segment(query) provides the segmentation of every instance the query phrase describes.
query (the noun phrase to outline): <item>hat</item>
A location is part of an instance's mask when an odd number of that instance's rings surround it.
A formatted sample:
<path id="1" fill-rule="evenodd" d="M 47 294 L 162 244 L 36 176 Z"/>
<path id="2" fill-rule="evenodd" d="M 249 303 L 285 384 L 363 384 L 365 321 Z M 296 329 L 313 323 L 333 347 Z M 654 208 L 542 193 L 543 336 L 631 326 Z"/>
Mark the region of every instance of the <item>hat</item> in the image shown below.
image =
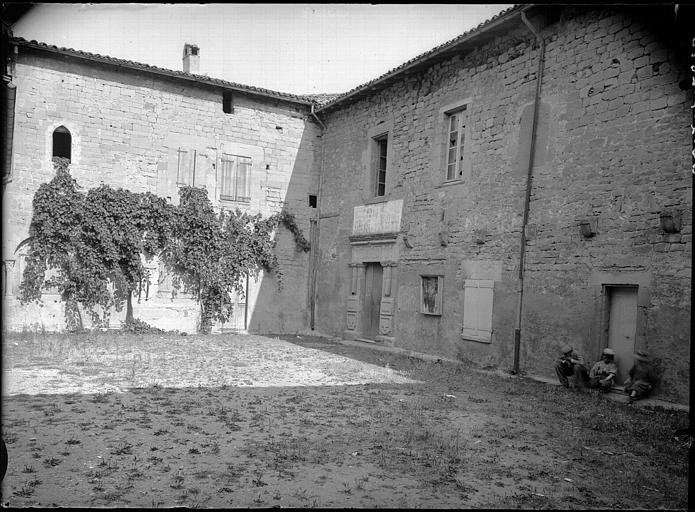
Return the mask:
<path id="1" fill-rule="evenodd" d="M 604 348 L 602 354 L 604 355 L 615 356 L 615 351 L 609 348 Z"/>
<path id="2" fill-rule="evenodd" d="M 566 344 L 562 346 L 561 349 L 562 354 L 567 354 L 567 353 L 572 351 L 574 349 L 569 345 Z"/>
<path id="3" fill-rule="evenodd" d="M 638 351 L 634 354 L 634 358 L 639 361 L 646 362 L 650 359 L 649 358 L 648 354 L 644 351 Z"/>

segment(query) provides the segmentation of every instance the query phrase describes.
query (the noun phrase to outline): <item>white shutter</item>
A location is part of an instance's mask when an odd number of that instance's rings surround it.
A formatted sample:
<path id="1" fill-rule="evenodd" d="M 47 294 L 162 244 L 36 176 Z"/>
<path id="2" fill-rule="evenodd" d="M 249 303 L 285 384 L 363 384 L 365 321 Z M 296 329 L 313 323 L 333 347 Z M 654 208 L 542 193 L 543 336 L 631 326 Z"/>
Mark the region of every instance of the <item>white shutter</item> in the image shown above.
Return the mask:
<path id="1" fill-rule="evenodd" d="M 193 177 L 195 172 L 196 158 L 196 150 L 187 150 L 183 148 L 178 148 L 178 161 L 177 184 L 179 186 L 193 186 Z"/>
<path id="2" fill-rule="evenodd" d="M 207 178 L 211 166 L 209 157 L 205 153 L 195 151 L 195 162 L 193 180 L 193 186 L 200 188 L 207 188 L 208 181 Z"/>
<path id="3" fill-rule="evenodd" d="M 464 289 L 464 302 L 463 325 L 461 337 L 478 341 L 491 342 L 493 296 L 494 280 L 465 280 Z"/>

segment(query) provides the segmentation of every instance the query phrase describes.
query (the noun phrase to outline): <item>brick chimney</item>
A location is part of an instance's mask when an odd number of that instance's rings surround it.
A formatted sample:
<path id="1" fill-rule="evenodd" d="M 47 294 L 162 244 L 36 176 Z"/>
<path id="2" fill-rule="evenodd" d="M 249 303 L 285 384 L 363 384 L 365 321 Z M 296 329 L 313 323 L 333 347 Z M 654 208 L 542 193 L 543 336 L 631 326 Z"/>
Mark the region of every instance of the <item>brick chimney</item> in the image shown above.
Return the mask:
<path id="1" fill-rule="evenodd" d="M 199 62 L 200 64 L 199 47 L 193 44 L 185 43 L 183 53 L 183 71 L 186 73 L 199 74 Z"/>

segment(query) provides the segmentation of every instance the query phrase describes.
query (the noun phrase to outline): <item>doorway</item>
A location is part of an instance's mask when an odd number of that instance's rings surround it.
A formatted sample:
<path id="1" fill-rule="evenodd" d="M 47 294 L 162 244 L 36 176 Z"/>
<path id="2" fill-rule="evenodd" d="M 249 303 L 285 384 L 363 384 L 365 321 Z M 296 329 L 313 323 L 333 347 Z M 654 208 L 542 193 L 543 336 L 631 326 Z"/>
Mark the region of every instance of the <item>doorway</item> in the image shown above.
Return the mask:
<path id="1" fill-rule="evenodd" d="M 618 370 L 618 374 L 615 383 L 620 386 L 624 382 L 632 365 L 635 348 L 635 340 L 637 321 L 637 286 L 606 286 L 608 302 L 608 347 L 614 350 Z"/>
<path id="2" fill-rule="evenodd" d="M 373 339 L 378 335 L 380 314 L 380 309 L 382 293 L 383 269 L 380 262 L 365 262 L 365 280 L 362 321 L 363 327 L 363 334 L 366 338 Z"/>

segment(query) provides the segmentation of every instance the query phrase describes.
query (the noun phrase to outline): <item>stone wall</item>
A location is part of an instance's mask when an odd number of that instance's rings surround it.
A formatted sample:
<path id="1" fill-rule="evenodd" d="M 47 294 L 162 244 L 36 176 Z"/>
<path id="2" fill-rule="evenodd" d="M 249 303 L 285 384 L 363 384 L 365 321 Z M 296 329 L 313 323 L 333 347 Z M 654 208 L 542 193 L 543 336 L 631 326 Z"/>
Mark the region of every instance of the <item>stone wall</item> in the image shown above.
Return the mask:
<path id="1" fill-rule="evenodd" d="M 21 274 L 21 251 L 15 253 L 16 246 L 28 236 L 33 192 L 53 177 L 52 154 L 52 133 L 59 125 L 68 128 L 72 137 L 71 173 L 81 187 L 90 188 L 102 183 L 138 192 L 149 191 L 178 202 L 177 184 L 179 149 L 196 158 L 196 186 L 205 186 L 215 207 L 237 208 L 266 216 L 283 209 L 293 212 L 305 236 L 309 237 L 309 219 L 317 211 L 309 207 L 308 194 L 317 194 L 318 159 L 314 157 L 320 130 L 309 118 L 306 105 L 235 92 L 233 113 L 224 113 L 221 89 L 84 60 L 19 47 L 13 78 L 17 91 L 13 171 L 3 199 L 3 260 L 7 269 L 4 320 L 7 329 L 21 329 L 33 324 L 52 330 L 62 326 L 61 303 L 48 300 L 41 316 L 19 306 L 14 299 Z M 277 252 L 284 278 L 284 291 L 278 291 L 275 275 L 263 275 L 249 286 L 249 329 L 302 331 L 307 325 L 307 254 L 296 250 L 291 233 L 279 227 Z M 171 298 L 170 279 L 153 279 L 148 299 L 135 304 L 135 314 L 160 327 L 194 331 L 197 319 L 197 308 L 187 298 Z M 252 161 L 249 202 L 220 200 L 220 159 L 223 154 L 249 157 Z M 282 310 L 284 317 L 281 323 L 277 312 Z"/>
<path id="2" fill-rule="evenodd" d="M 639 286 L 635 349 L 647 349 L 664 371 L 660 395 L 683 402 L 688 400 L 691 231 L 689 107 L 692 93 L 678 86 L 689 74 L 669 38 L 669 26 L 660 26 L 649 9 L 564 7 L 561 18 L 541 28 L 546 45 L 527 234 L 520 358 L 521 371 L 553 377 L 552 363 L 562 342 L 572 343 L 588 360 L 596 360 L 605 344 L 606 283 Z M 346 299 L 350 297 L 353 207 L 396 198 L 404 201 L 401 229 L 409 243 L 400 242 L 393 343 L 399 347 L 466 359 L 506 369 L 512 368 L 518 298 L 520 245 L 539 50 L 530 31 L 519 22 L 518 27 L 466 54 L 459 55 L 412 74 L 366 98 L 323 113 L 327 125 L 320 208 L 320 259 L 317 319 L 320 329 L 338 336 L 345 330 Z M 466 280 L 494 282 L 491 338 L 485 342 L 461 338 Z M 463 176 L 445 184 L 444 154 L 446 113 L 451 106 L 466 104 L 469 117 Z M 390 126 L 386 197 L 374 198 L 370 154 L 371 136 L 379 125 Z M 443 275 L 443 315 L 420 314 L 420 276 L 424 274 Z M 681 215 L 680 233 L 667 234 L 660 228 L 660 214 L 673 209 Z M 595 237 L 583 238 L 579 226 L 585 219 L 595 227 Z"/>

